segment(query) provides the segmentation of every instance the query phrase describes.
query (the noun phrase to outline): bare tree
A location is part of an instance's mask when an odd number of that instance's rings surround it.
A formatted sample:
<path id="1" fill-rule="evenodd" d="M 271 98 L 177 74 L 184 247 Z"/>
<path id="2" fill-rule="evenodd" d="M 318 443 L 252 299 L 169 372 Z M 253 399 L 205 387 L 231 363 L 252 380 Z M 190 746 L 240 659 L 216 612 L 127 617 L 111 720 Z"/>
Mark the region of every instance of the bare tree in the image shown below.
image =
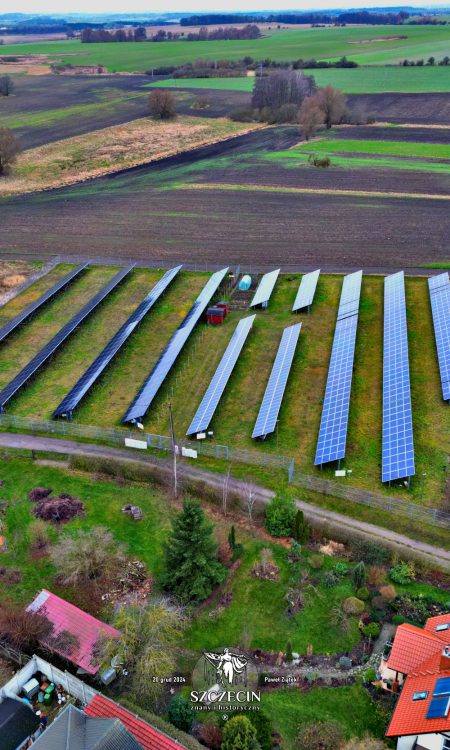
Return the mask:
<path id="1" fill-rule="evenodd" d="M 7 75 L 0 77 L 0 95 L 4 96 L 8 96 L 12 94 L 14 90 L 14 83 L 11 77 Z"/>
<path id="2" fill-rule="evenodd" d="M 161 89 L 154 89 L 149 96 L 149 104 L 151 115 L 156 119 L 173 119 L 176 115 L 176 101 L 174 95 L 169 91 Z"/>
<path id="3" fill-rule="evenodd" d="M 251 481 L 247 481 L 244 486 L 246 502 L 247 512 L 249 520 L 252 525 L 253 522 L 253 512 L 256 500 L 255 488 Z"/>
<path id="4" fill-rule="evenodd" d="M 125 550 L 124 546 L 116 542 L 113 536 L 106 528 L 99 526 L 86 530 L 79 530 L 75 535 L 63 534 L 52 548 L 51 557 L 63 585 L 94 585 L 103 584 L 119 575 L 126 561 Z"/>
<path id="5" fill-rule="evenodd" d="M 252 100 L 252 107 L 261 110 L 267 109 L 272 111 L 280 109 L 284 105 L 294 105 L 298 108 L 305 98 L 313 94 L 316 89 L 314 78 L 311 76 L 307 76 L 302 72 L 287 70 L 282 70 L 273 72 L 266 76 L 259 76 L 255 78 Z"/>
<path id="6" fill-rule="evenodd" d="M 317 129 L 324 121 L 324 116 L 322 111 L 315 100 L 315 97 L 308 97 L 303 102 L 299 111 L 298 120 L 304 137 L 307 141 L 316 134 Z"/>
<path id="7" fill-rule="evenodd" d="M 19 141 L 11 129 L 0 127 L 0 175 L 4 175 L 8 173 L 11 167 L 16 161 L 18 156 L 22 149 Z"/>
<path id="8" fill-rule="evenodd" d="M 342 92 L 330 86 L 323 87 L 314 95 L 313 99 L 323 114 L 323 119 L 328 130 L 334 124 L 339 124 L 343 119 L 347 111 L 347 100 Z"/>

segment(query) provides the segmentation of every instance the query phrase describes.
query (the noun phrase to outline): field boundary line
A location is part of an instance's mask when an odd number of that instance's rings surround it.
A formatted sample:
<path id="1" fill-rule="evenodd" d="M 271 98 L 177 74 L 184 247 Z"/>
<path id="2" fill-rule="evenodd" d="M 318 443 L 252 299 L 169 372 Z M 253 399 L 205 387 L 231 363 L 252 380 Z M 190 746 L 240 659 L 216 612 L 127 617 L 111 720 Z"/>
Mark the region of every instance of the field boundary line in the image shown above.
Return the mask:
<path id="1" fill-rule="evenodd" d="M 376 197 L 439 200 L 450 201 L 450 195 L 415 193 L 408 193 L 377 191 L 347 190 L 323 188 L 304 188 L 275 186 L 255 185 L 247 184 L 243 185 L 226 183 L 184 183 L 175 187 L 175 189 L 214 190 L 246 191 L 255 192 L 276 192 L 297 194 L 330 195 L 360 197 Z"/>

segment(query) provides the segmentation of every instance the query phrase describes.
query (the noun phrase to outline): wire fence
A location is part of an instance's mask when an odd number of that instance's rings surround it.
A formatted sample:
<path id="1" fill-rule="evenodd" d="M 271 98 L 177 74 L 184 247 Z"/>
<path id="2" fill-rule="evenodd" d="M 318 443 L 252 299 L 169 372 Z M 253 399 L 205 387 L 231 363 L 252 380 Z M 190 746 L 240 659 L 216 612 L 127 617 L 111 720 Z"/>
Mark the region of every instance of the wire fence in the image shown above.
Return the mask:
<path id="1" fill-rule="evenodd" d="M 189 457 L 203 456 L 207 458 L 217 459 L 286 472 L 288 481 L 294 485 L 322 495 L 330 496 L 395 514 L 430 525 L 450 529 L 450 513 L 435 508 L 423 507 L 396 496 L 382 495 L 357 488 L 328 479 L 302 473 L 296 470 L 294 459 L 286 456 L 247 450 L 205 441 L 193 441 L 179 440 L 177 444 L 180 454 Z M 169 436 L 115 428 L 104 428 L 64 421 L 39 420 L 7 414 L 0 414 L 0 429 L 23 433 L 46 435 L 53 435 L 61 438 L 78 439 L 117 447 L 134 449 L 147 448 L 167 452 L 172 452 L 172 442 Z"/>

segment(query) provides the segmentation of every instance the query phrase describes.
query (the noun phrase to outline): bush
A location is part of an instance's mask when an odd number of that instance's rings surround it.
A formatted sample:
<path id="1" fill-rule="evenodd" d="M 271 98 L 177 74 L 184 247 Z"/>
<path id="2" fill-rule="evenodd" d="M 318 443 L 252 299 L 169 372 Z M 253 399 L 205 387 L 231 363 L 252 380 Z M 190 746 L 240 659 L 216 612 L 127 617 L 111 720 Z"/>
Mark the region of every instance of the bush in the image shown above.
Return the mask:
<path id="1" fill-rule="evenodd" d="M 191 703 L 186 699 L 181 696 L 175 696 L 170 701 L 167 712 L 169 721 L 176 727 L 182 731 L 189 732 L 191 729 L 193 721 L 193 713 L 191 709 Z"/>
<path id="2" fill-rule="evenodd" d="M 341 656 L 339 659 L 338 664 L 340 668 L 341 669 L 345 670 L 349 670 L 352 666 L 352 659 L 346 656 Z"/>
<path id="3" fill-rule="evenodd" d="M 402 615 L 396 614 L 392 617 L 392 620 L 393 624 L 397 625 L 397 626 L 402 624 L 405 622 L 405 618 Z"/>
<path id="4" fill-rule="evenodd" d="M 261 750 L 271 750 L 272 746 L 272 740 L 273 724 L 270 718 L 262 711 L 254 711 L 249 713 L 248 717 L 250 721 L 255 728 L 257 733 L 257 737 Z"/>
<path id="5" fill-rule="evenodd" d="M 36 612 L 31 612 L 18 607 L 8 608 L 4 606 L 0 613 L 0 637 L 19 650 L 24 650 L 32 653 L 38 646 L 40 641 L 49 637 L 53 629 L 53 627 L 49 620 L 43 615 Z"/>
<path id="6" fill-rule="evenodd" d="M 316 569 L 320 569 L 323 567 L 324 563 L 325 560 L 324 555 L 316 553 L 317 554 L 312 554 L 309 558 L 309 563 L 312 568 Z"/>
<path id="7" fill-rule="evenodd" d="M 222 731 L 218 725 L 214 724 L 204 724 L 199 727 L 198 733 L 198 737 L 204 745 L 212 750 L 220 750 L 222 742 Z"/>
<path id="8" fill-rule="evenodd" d="M 37 487 L 28 492 L 28 497 L 31 502 L 38 502 L 50 496 L 52 492 L 52 488 Z"/>
<path id="9" fill-rule="evenodd" d="M 369 569 L 367 578 L 368 584 L 377 588 L 383 584 L 386 578 L 386 569 L 382 567 L 373 565 Z"/>
<path id="10" fill-rule="evenodd" d="M 415 580 L 416 576 L 414 565 L 412 562 L 400 561 L 389 570 L 389 575 L 392 580 L 397 583 L 403 585 L 407 584 Z"/>
<path id="11" fill-rule="evenodd" d="M 257 733 L 256 729 L 246 716 L 235 716 L 226 722 L 223 732 L 223 740 L 221 750 L 259 750 L 259 744 L 257 738 Z"/>
<path id="12" fill-rule="evenodd" d="M 256 118 L 254 110 L 250 107 L 237 107 L 230 111 L 229 115 L 229 119 L 233 121 L 242 122 L 254 122 Z"/>
<path id="13" fill-rule="evenodd" d="M 149 105 L 151 114 L 153 118 L 162 120 L 173 119 L 176 115 L 176 101 L 174 95 L 169 91 L 162 89 L 154 89 L 149 96 Z"/>
<path id="14" fill-rule="evenodd" d="M 302 510 L 298 509 L 295 516 L 293 526 L 292 533 L 295 540 L 297 542 L 300 544 L 305 544 L 308 542 L 310 535 L 310 527 L 305 518 Z"/>
<path id="15" fill-rule="evenodd" d="M 372 600 L 372 607 L 376 610 L 382 610 L 386 609 L 387 601 L 383 596 L 379 595 L 381 596 L 375 596 Z"/>
<path id="16" fill-rule="evenodd" d="M 363 613 L 365 608 L 364 602 L 359 599 L 355 597 L 349 597 L 343 601 L 343 608 L 345 613 L 351 615 L 358 615 Z"/>
<path id="17" fill-rule="evenodd" d="M 339 577 L 344 577 L 348 574 L 349 570 L 349 566 L 344 562 L 337 562 L 333 567 L 333 572 Z"/>
<path id="18" fill-rule="evenodd" d="M 390 585 L 386 585 L 379 588 L 379 594 L 384 598 L 386 602 L 390 602 L 394 600 L 396 596 L 396 591 L 394 586 Z"/>
<path id="19" fill-rule="evenodd" d="M 287 496 L 276 495 L 266 507 L 265 512 L 265 527 L 269 534 L 275 537 L 286 537 L 291 535 L 296 512 L 294 498 Z"/>
<path id="20" fill-rule="evenodd" d="M 336 721 L 312 721 L 303 724 L 299 727 L 296 746 L 297 750 L 340 750 L 344 742 L 344 735 L 341 727 Z"/>
<path id="21" fill-rule="evenodd" d="M 386 548 L 381 546 L 377 543 L 375 543 L 359 538 L 354 538 L 349 543 L 353 557 L 358 560 L 363 560 L 366 564 L 378 566 L 389 563 L 391 558 L 391 552 Z"/>
<path id="22" fill-rule="evenodd" d="M 244 553 L 244 546 L 240 543 L 236 543 L 233 550 L 232 559 L 233 562 L 238 559 L 242 557 Z"/>
<path id="23" fill-rule="evenodd" d="M 337 585 L 339 579 L 338 578 L 332 571 L 327 571 L 329 572 L 326 572 L 323 578 L 323 585 L 327 588 L 332 588 Z"/>
<path id="24" fill-rule="evenodd" d="M 377 638 L 380 634 L 381 630 L 379 623 L 375 622 L 372 622 L 362 627 L 361 631 L 365 637 Z"/>
<path id="25" fill-rule="evenodd" d="M 360 560 L 360 562 L 356 564 L 352 571 L 351 577 L 353 584 L 356 589 L 359 589 L 364 586 L 367 576 L 366 568 L 364 562 Z"/>
<path id="26" fill-rule="evenodd" d="M 375 669 L 371 668 L 369 668 L 364 675 L 364 682 L 369 684 L 370 683 L 374 682 L 376 679 L 376 673 Z"/>
<path id="27" fill-rule="evenodd" d="M 356 592 L 356 597 L 361 600 L 363 601 L 367 601 L 369 597 L 369 592 L 367 588 L 365 587 L 360 587 Z"/>

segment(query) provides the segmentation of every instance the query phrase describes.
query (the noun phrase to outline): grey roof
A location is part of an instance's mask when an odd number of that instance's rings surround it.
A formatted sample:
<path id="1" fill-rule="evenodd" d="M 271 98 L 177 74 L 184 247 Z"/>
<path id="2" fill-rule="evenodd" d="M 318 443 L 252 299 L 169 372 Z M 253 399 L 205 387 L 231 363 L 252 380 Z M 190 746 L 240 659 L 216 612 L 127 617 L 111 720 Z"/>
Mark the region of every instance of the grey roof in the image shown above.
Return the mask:
<path id="1" fill-rule="evenodd" d="M 22 700 L 10 698 L 4 698 L 0 705 L 0 741 L 1 750 L 14 750 L 36 731 L 39 725 L 39 720 L 31 708 Z"/>
<path id="2" fill-rule="evenodd" d="M 69 704 L 59 716 L 43 733 L 33 745 L 33 750 L 143 750 L 141 745 L 137 741 L 118 719 L 105 719 L 89 717 L 82 711 Z"/>

